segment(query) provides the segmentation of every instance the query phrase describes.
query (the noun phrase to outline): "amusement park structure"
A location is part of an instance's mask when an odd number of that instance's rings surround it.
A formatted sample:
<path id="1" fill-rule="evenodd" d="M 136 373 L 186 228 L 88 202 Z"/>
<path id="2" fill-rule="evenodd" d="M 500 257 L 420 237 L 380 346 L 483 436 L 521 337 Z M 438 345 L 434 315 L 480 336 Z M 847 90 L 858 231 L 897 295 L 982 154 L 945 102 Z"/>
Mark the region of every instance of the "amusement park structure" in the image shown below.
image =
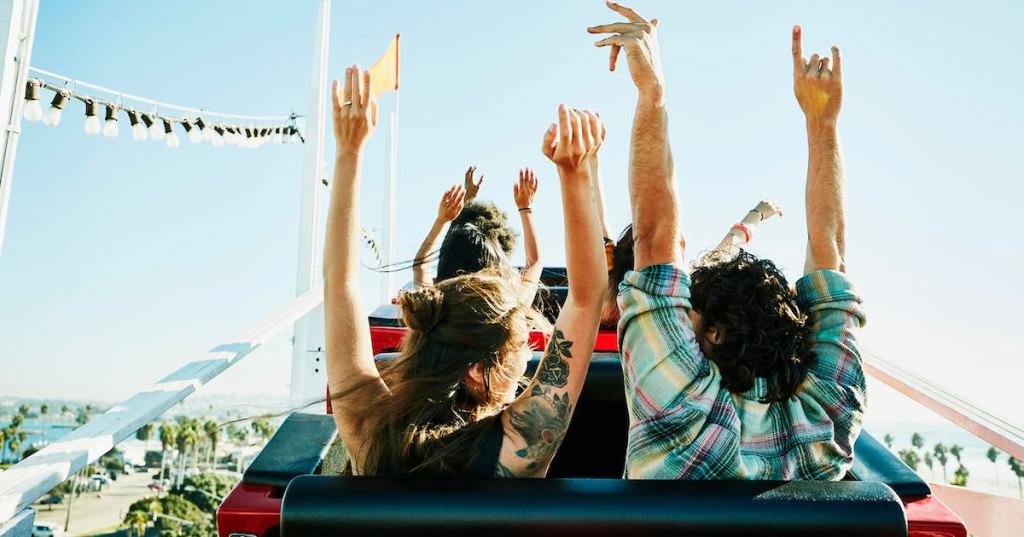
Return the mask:
<path id="1" fill-rule="evenodd" d="M 501 528 L 512 535 L 530 531 L 609 534 L 636 533 L 668 534 L 687 528 L 698 534 L 725 535 L 739 530 L 747 534 L 793 534 L 958 536 L 970 533 L 983 536 L 1010 535 L 1024 527 L 1024 502 L 956 487 L 927 484 L 866 433 L 858 443 L 850 478 L 838 483 L 629 482 L 619 479 L 622 453 L 589 451 L 590 428 L 605 422 L 587 417 L 583 400 L 563 449 L 584 461 L 606 461 L 600 471 L 588 472 L 560 454 L 551 476 L 563 479 L 424 482 L 385 478 L 328 478 L 315 475 L 334 435 L 333 421 L 319 408 L 289 417 L 218 511 L 220 535 L 322 535 L 326 528 L 349 528 L 356 534 L 387 533 L 389 525 L 401 532 L 435 533 L 446 527 L 457 531 Z M 30 536 L 34 515 L 32 503 L 274 337 L 291 329 L 293 334 L 290 394 L 296 404 L 323 398 L 326 382 L 323 361 L 323 292 L 319 277 L 318 237 L 324 227 L 319 211 L 321 196 L 327 189 L 325 151 L 330 0 L 318 4 L 301 177 L 301 211 L 295 299 L 232 338 L 139 391 L 90 422 L 0 473 L 0 537 Z M 0 254 L 2 248 L 37 14 L 39 0 L 0 0 L 0 119 L 6 127 L 0 146 Z M 881 358 L 865 355 L 866 373 L 1011 456 L 1024 461 L 1024 430 Z M 615 405 L 622 392 L 615 334 L 601 333 L 584 397 L 594 397 L 593 405 Z M 369 318 L 375 353 L 385 361 L 405 332 L 389 299 L 393 291 L 389 278 L 382 284 L 381 305 Z M 394 195 L 385 194 L 384 263 L 392 262 Z M 395 192 L 397 123 L 390 118 L 391 160 L 388 193 Z M 556 267 L 545 274 L 555 297 L 564 285 Z"/>

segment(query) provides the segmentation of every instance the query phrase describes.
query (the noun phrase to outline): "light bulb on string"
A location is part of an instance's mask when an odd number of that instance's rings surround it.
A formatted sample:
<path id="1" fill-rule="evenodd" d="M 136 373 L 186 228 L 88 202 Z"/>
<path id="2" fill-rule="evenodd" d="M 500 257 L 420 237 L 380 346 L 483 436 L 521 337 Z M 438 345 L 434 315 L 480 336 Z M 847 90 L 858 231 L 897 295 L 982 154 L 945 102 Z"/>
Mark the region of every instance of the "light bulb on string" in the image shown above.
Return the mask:
<path id="1" fill-rule="evenodd" d="M 163 119 L 163 127 L 166 139 L 166 143 L 169 148 L 176 148 L 180 146 L 180 139 L 176 132 L 173 129 L 172 123 L 167 119 Z"/>
<path id="2" fill-rule="evenodd" d="M 212 126 L 208 126 L 201 117 L 197 117 L 195 123 L 202 131 L 203 138 L 204 140 L 212 143 L 215 138 L 219 136 L 215 130 Z"/>
<path id="3" fill-rule="evenodd" d="M 293 144 L 297 142 L 299 137 L 297 128 L 293 126 L 288 126 L 288 144 Z"/>
<path id="4" fill-rule="evenodd" d="M 140 141 L 145 141 L 148 137 L 148 133 L 153 124 L 153 120 L 146 114 L 142 114 L 138 117 L 141 119 L 141 123 L 135 122 L 133 124 L 133 139 Z"/>
<path id="5" fill-rule="evenodd" d="M 152 121 L 147 123 L 149 130 L 150 137 L 155 141 L 163 141 L 166 137 L 166 132 L 162 124 L 162 119 L 155 115 L 154 119 L 157 121 Z"/>
<path id="6" fill-rule="evenodd" d="M 274 143 L 282 143 L 283 141 L 282 127 L 279 126 L 273 129 L 273 137 L 272 139 Z"/>
<path id="7" fill-rule="evenodd" d="M 219 148 L 223 146 L 225 142 L 224 139 L 224 130 L 221 126 L 216 126 L 208 130 L 213 133 L 211 137 L 211 143 L 215 148 Z"/>
<path id="8" fill-rule="evenodd" d="M 119 130 L 117 120 L 117 108 L 111 105 L 106 105 L 105 120 L 102 131 L 104 138 L 111 139 L 117 137 Z"/>
<path id="9" fill-rule="evenodd" d="M 246 127 L 244 130 L 245 136 L 244 143 L 244 147 L 249 148 L 255 148 L 255 143 L 254 134 L 252 128 Z"/>
<path id="10" fill-rule="evenodd" d="M 57 126 L 60 122 L 62 116 L 62 112 L 69 98 L 69 93 L 63 90 L 56 92 L 50 106 L 45 113 L 43 119 L 43 123 L 48 126 Z"/>
<path id="11" fill-rule="evenodd" d="M 43 119 L 43 113 L 39 99 L 39 82 L 36 80 L 29 80 L 26 85 L 25 98 L 25 103 L 23 113 L 24 119 L 29 122 L 37 122 Z"/>
<path id="12" fill-rule="evenodd" d="M 187 134 L 190 142 L 194 143 L 201 143 L 203 140 L 203 135 L 198 125 L 193 126 L 188 119 L 183 119 L 181 123 Z"/>
<path id="13" fill-rule="evenodd" d="M 84 125 L 84 132 L 88 135 L 96 135 L 101 133 L 101 126 L 95 110 L 95 103 L 91 98 L 85 102 L 86 112 L 86 119 Z"/>

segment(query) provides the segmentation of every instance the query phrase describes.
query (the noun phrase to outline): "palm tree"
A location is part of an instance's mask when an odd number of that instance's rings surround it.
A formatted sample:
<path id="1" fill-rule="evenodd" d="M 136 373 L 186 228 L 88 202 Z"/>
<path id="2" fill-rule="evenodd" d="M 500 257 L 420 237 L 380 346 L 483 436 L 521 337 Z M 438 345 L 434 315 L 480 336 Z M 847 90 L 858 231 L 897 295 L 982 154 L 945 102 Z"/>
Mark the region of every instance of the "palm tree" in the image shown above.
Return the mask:
<path id="1" fill-rule="evenodd" d="M 924 454 L 923 461 L 929 469 L 930 474 L 934 477 L 934 461 L 930 453 L 926 451 Z"/>
<path id="2" fill-rule="evenodd" d="M 62 404 L 61 409 L 61 414 L 64 415 L 68 414 L 70 411 L 70 407 L 66 404 Z"/>
<path id="3" fill-rule="evenodd" d="M 912 449 L 907 448 L 899 451 L 899 455 L 902 461 L 913 470 L 916 472 L 917 470 L 919 461 L 920 461 L 918 453 Z"/>
<path id="4" fill-rule="evenodd" d="M 934 446 L 933 451 L 935 458 L 940 464 L 943 470 L 943 477 L 944 481 L 948 481 L 946 470 L 946 466 L 948 462 L 948 450 L 942 443 L 938 443 Z"/>
<path id="5" fill-rule="evenodd" d="M 1008 463 L 1012 471 L 1018 480 L 1019 490 L 1019 494 L 1022 499 L 1024 499 L 1024 466 L 1015 458 L 1011 456 L 1008 460 Z"/>
<path id="6" fill-rule="evenodd" d="M 996 480 L 997 488 L 999 485 L 999 475 L 997 462 L 1000 452 L 994 446 L 990 446 L 990 447 L 986 453 L 986 457 L 993 463 L 995 471 Z"/>
<path id="7" fill-rule="evenodd" d="M 44 403 L 40 407 L 40 414 L 43 415 L 47 415 L 49 412 L 49 405 Z"/>
<path id="8" fill-rule="evenodd" d="M 135 537 L 143 537 L 150 520 L 149 514 L 138 510 L 133 510 L 126 515 L 122 525 L 134 531 Z"/>
<path id="9" fill-rule="evenodd" d="M 148 450 L 148 444 L 153 434 L 155 428 L 154 424 L 150 422 L 145 424 L 136 431 L 136 438 L 139 440 L 144 441 L 144 457 Z"/>
<path id="10" fill-rule="evenodd" d="M 209 443 L 208 457 L 208 461 L 211 467 L 216 467 L 216 452 L 218 439 L 220 432 L 220 425 L 213 419 L 206 421 L 203 427 L 206 438 Z"/>
<path id="11" fill-rule="evenodd" d="M 958 464 L 961 464 L 961 459 L 963 447 L 955 444 L 949 448 L 949 452 L 954 456 Z"/>
<path id="12" fill-rule="evenodd" d="M 24 418 L 29 416 L 30 409 L 28 405 L 27 404 L 23 404 L 19 406 L 17 413 Z"/>
<path id="13" fill-rule="evenodd" d="M 911 443 L 914 448 L 920 450 L 925 446 L 925 442 L 924 438 L 919 432 L 913 432 L 911 439 Z"/>
<path id="14" fill-rule="evenodd" d="M 21 460 L 21 453 L 19 450 L 24 441 L 29 437 L 28 433 L 21 431 L 17 431 L 9 441 L 9 447 L 14 457 L 15 464 Z"/>
<path id="15" fill-rule="evenodd" d="M 184 477 L 187 455 L 187 450 L 194 445 L 198 441 L 199 437 L 195 424 L 195 420 L 184 418 L 179 421 L 180 428 L 176 446 L 179 453 L 179 470 L 175 484 L 175 488 L 180 487 Z"/>
<path id="16" fill-rule="evenodd" d="M 10 434 L 10 428 L 4 428 L 0 430 L 0 448 L 3 448 L 0 451 L 0 464 L 6 459 L 7 445 L 7 440 Z"/>
<path id="17" fill-rule="evenodd" d="M 886 446 L 891 450 L 893 446 L 894 439 L 892 435 L 888 433 L 886 435 L 885 433 L 883 440 Z"/>
<path id="18" fill-rule="evenodd" d="M 159 439 L 161 443 L 161 467 L 159 477 L 161 480 L 165 478 L 165 473 L 167 466 L 167 451 L 177 443 L 178 429 L 174 423 L 168 423 L 160 424 L 159 433 Z"/>
<path id="19" fill-rule="evenodd" d="M 960 463 L 955 473 L 953 483 L 955 485 L 966 487 L 968 482 L 969 472 L 967 468 Z"/>

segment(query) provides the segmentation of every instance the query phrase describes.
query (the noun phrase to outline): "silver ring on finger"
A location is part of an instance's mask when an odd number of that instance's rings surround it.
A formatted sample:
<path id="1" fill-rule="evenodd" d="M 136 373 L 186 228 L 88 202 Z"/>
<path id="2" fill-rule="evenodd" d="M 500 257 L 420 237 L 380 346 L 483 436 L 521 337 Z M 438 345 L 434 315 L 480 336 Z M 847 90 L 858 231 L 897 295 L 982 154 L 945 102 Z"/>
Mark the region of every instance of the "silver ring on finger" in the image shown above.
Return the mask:
<path id="1" fill-rule="evenodd" d="M 345 106 L 349 106 L 353 104 L 353 101 L 346 101 L 342 103 L 339 105 L 343 107 Z"/>

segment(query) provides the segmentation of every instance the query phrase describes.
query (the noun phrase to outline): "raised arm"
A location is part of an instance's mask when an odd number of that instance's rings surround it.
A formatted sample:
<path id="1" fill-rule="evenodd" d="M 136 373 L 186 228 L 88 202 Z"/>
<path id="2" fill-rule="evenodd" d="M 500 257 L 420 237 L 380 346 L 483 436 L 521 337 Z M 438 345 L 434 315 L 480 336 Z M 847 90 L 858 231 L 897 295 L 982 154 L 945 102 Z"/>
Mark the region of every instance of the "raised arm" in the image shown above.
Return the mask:
<path id="1" fill-rule="evenodd" d="M 794 93 L 805 116 L 808 141 L 808 174 L 805 194 L 808 235 L 807 259 L 805 263 L 805 273 L 826 269 L 845 271 L 845 179 L 837 130 L 837 124 L 843 98 L 841 59 L 838 47 L 832 46 L 831 69 L 830 58 L 813 54 L 808 61 L 802 54 L 802 33 L 799 26 L 795 26 L 792 35 L 792 50 L 794 69 Z"/>
<path id="2" fill-rule="evenodd" d="M 531 384 L 502 414 L 505 437 L 500 453 L 497 474 L 539 478 L 545 475 L 552 459 L 563 439 L 584 383 L 597 333 L 607 276 L 597 209 L 593 195 L 587 159 L 592 157 L 599 147 L 600 119 L 594 114 L 572 111 L 563 105 L 559 109 L 559 124 L 551 126 L 545 134 L 542 150 L 557 166 L 561 184 L 569 288 L 568 297 L 557 319 L 543 359 Z"/>
<path id="3" fill-rule="evenodd" d="M 428 270 L 430 266 L 429 259 L 432 253 L 438 250 L 441 237 L 451 221 L 455 219 L 462 210 L 466 193 L 464 186 L 454 185 L 444 193 L 440 202 L 436 218 L 432 226 L 417 252 L 413 262 L 413 281 L 414 287 L 419 288 L 433 285 L 433 279 Z"/>
<path id="4" fill-rule="evenodd" d="M 612 241 L 612 232 L 607 218 L 605 205 L 604 201 L 599 159 L 597 153 L 590 161 L 590 171 L 593 184 L 594 195 L 597 206 L 599 219 L 602 229 L 602 235 L 605 241 Z M 602 130 L 600 134 L 601 143 L 603 144 L 606 136 L 606 130 L 602 123 Z"/>
<path id="5" fill-rule="evenodd" d="M 481 175 L 478 179 L 474 179 L 474 175 L 477 168 L 476 166 L 472 165 L 466 171 L 464 179 L 464 188 L 466 193 L 464 201 L 467 204 L 476 199 L 477 196 L 484 180 L 484 175 Z"/>
<path id="6" fill-rule="evenodd" d="M 645 19 L 630 8 L 608 1 L 609 8 L 625 17 L 628 21 L 597 26 L 587 29 L 591 33 L 616 33 L 596 43 L 598 47 L 611 46 L 610 69 L 614 72 L 620 50 L 625 49 L 631 77 L 639 92 L 632 132 L 630 151 L 629 180 L 633 224 L 635 269 L 640 270 L 651 265 L 670 263 L 677 264 L 682 262 L 681 235 L 679 228 L 679 209 L 676 197 L 672 156 L 668 141 L 666 108 L 656 32 L 658 21 Z"/>
<path id="7" fill-rule="evenodd" d="M 719 255 L 732 256 L 736 254 L 739 247 L 747 244 L 752 240 L 754 232 L 760 224 L 777 214 L 781 216 L 783 213 L 780 207 L 771 200 L 763 200 L 756 205 L 754 209 L 750 210 L 737 224 L 733 225 L 713 252 Z"/>
<path id="8" fill-rule="evenodd" d="M 525 264 L 522 275 L 523 284 L 521 297 L 524 304 L 533 304 L 543 267 L 532 212 L 533 200 L 539 185 L 537 178 L 532 169 L 526 168 L 519 171 L 519 177 L 513 188 L 513 193 L 524 231 Z"/>
<path id="9" fill-rule="evenodd" d="M 366 402 L 387 391 L 373 362 L 367 318 L 360 302 L 359 269 L 360 237 L 359 197 L 362 148 L 377 124 L 377 105 L 371 91 L 370 73 L 361 73 L 358 65 L 346 69 L 344 89 L 340 94 L 337 80 L 332 87 L 333 121 L 336 149 L 332 196 L 328 216 L 324 255 L 324 296 L 326 369 L 330 391 L 334 396 L 345 395 L 333 401 L 333 414 L 341 437 L 350 453 L 357 454 L 362 451 L 359 435 L 362 412 L 366 411 Z M 352 458 L 357 473 L 359 468 L 358 459 Z"/>

